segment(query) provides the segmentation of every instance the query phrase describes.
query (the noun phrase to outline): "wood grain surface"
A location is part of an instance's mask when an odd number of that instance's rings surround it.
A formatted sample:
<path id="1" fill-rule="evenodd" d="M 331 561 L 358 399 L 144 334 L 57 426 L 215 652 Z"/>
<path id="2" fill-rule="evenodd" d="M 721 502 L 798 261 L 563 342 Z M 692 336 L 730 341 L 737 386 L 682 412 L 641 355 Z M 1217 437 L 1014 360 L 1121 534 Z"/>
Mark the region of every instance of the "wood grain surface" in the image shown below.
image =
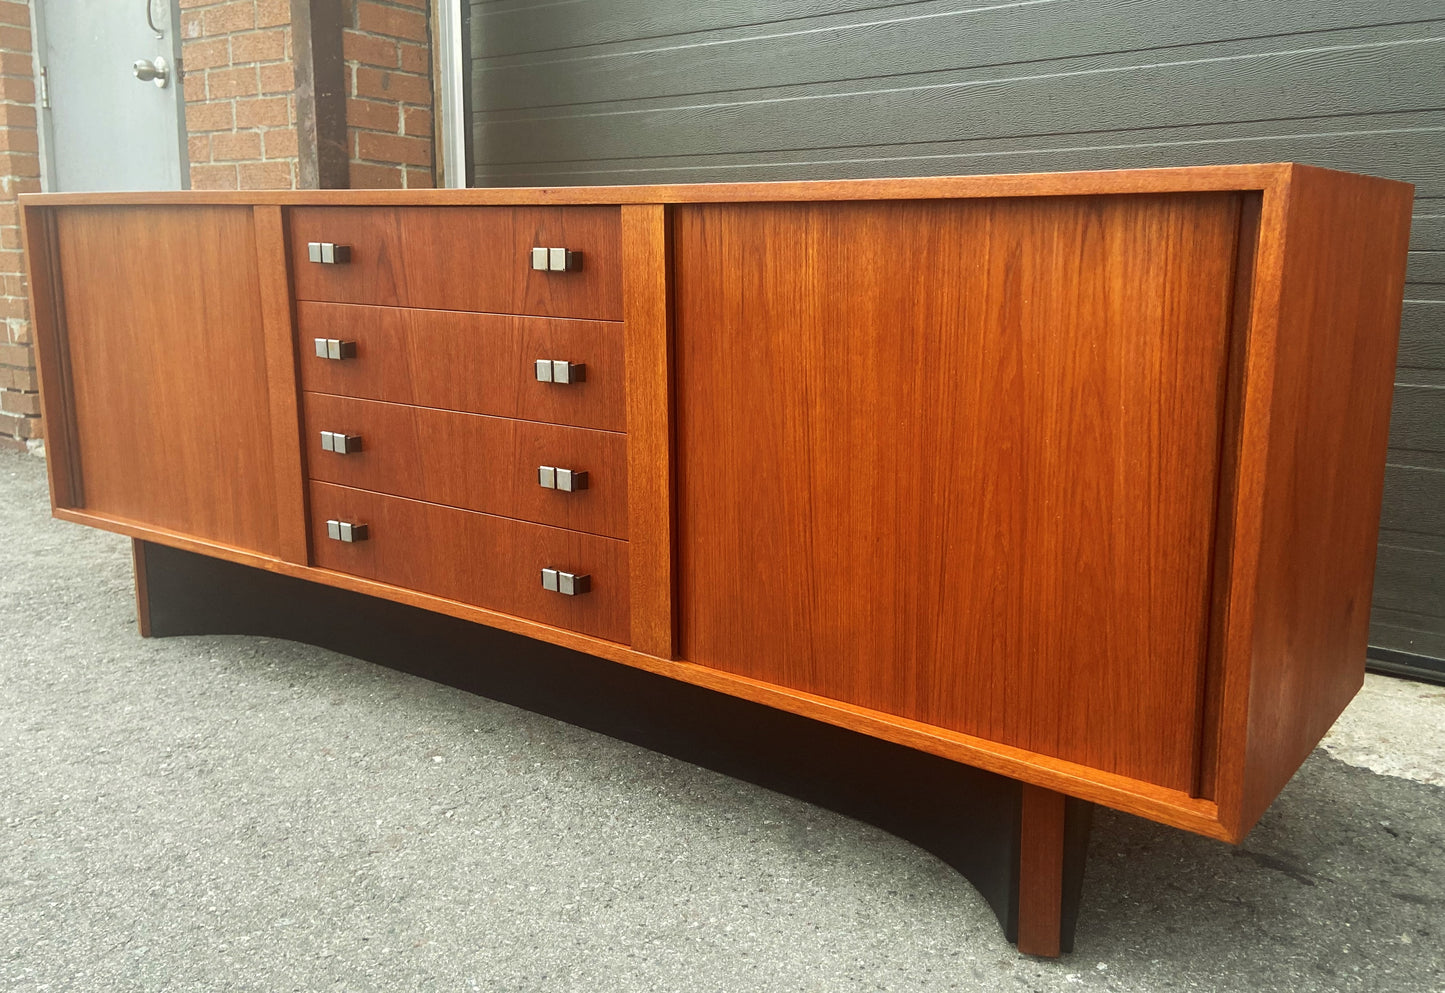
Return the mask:
<path id="1" fill-rule="evenodd" d="M 1066 798 L 1061 794 L 1026 783 L 1022 788 L 1019 849 L 1019 899 L 1017 945 L 1019 952 L 1042 957 L 1057 957 L 1060 953 L 1064 871 Z"/>
<path id="2" fill-rule="evenodd" d="M 314 481 L 311 486 L 313 556 L 315 565 L 470 604 L 475 604 L 625 645 L 629 636 L 627 542 L 471 512 Z M 591 575 L 592 592 L 568 597 L 542 589 L 540 575 L 544 567 Z M 328 518 L 368 524 L 370 537 L 363 542 L 345 543 L 327 538 Z"/>
<path id="3" fill-rule="evenodd" d="M 1227 825 L 1241 835 L 1254 824 L 1362 684 L 1395 358 L 1411 207 L 1410 187 L 1402 184 L 1296 166 L 1287 191 L 1265 203 L 1260 249 L 1262 278 L 1254 296 L 1240 467 L 1221 722 L 1222 735 L 1218 791 Z"/>
<path id="4" fill-rule="evenodd" d="M 84 479 L 84 508 L 93 512 L 138 521 L 269 554 L 278 552 L 277 490 L 265 343 L 251 210 L 244 207 L 97 207 L 57 212 L 56 221 L 79 462 Z"/>
<path id="5" fill-rule="evenodd" d="M 675 658 L 676 638 L 673 488 L 675 479 L 673 449 L 671 218 L 665 205 L 626 205 L 622 209 L 627 354 L 627 406 L 629 474 L 629 531 L 632 578 L 632 644 L 635 649 L 665 658 Z"/>
<path id="6" fill-rule="evenodd" d="M 620 431 L 626 429 L 623 330 L 617 323 L 337 304 L 300 302 L 296 305 L 300 376 L 305 390 Z M 537 382 L 534 363 L 541 358 L 585 363 L 588 377 L 582 383 L 562 385 Z M 339 338 L 356 342 L 356 358 L 339 361 L 316 357 L 314 338 Z"/>
<path id="7" fill-rule="evenodd" d="M 1286 181 L 1291 164 L 1279 163 L 1045 172 L 986 175 L 840 179 L 836 180 L 596 186 L 531 186 L 422 190 L 174 191 L 157 192 L 21 194 L 21 205 L 50 206 L 120 203 L 131 204 L 260 204 L 350 206 L 438 206 L 720 203 L 849 200 L 965 198 L 1273 189 Z"/>
<path id="8" fill-rule="evenodd" d="M 291 247 L 296 298 L 309 300 L 577 318 L 616 320 L 622 316 L 618 209 L 610 205 L 560 209 L 543 207 L 352 209 L 301 207 L 290 210 Z M 566 248 L 584 253 L 580 271 L 536 271 L 530 266 L 533 247 Z M 345 265 L 307 262 L 307 243 L 324 241 L 351 247 L 351 261 Z"/>
<path id="9" fill-rule="evenodd" d="M 260 205 L 252 210 L 257 252 L 257 273 L 266 363 L 267 384 L 275 476 L 279 555 L 299 564 L 309 562 L 306 479 L 300 433 L 299 394 L 287 241 L 282 208 Z"/>
<path id="10" fill-rule="evenodd" d="M 627 438 L 623 434 L 405 405 L 308 393 L 304 399 L 306 457 L 311 478 L 495 515 L 625 539 L 628 532 L 627 485 Z M 537 471 L 542 465 L 587 471 L 588 489 L 570 493 L 541 488 Z M 334 431 L 362 437 L 362 450 L 343 455 L 321 449 L 320 431 Z"/>
<path id="11" fill-rule="evenodd" d="M 675 207 L 681 656 L 692 661 L 1183 790 L 1194 784 L 1209 598 L 1211 554 L 1239 199 L 1231 194 L 915 204 Z"/>

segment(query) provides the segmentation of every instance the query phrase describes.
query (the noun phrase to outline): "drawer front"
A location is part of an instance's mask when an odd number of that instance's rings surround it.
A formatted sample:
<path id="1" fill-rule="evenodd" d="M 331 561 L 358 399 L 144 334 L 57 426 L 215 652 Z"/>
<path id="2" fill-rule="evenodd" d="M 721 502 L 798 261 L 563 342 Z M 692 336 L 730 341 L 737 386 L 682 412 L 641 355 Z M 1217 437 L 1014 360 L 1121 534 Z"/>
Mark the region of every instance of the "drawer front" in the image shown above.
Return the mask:
<path id="1" fill-rule="evenodd" d="M 614 206 L 570 207 L 306 207 L 290 209 L 291 253 L 296 299 L 562 317 L 621 320 L 620 210 Z M 580 255 L 580 268 L 566 272 L 533 269 L 533 248 L 562 248 Z M 347 247 L 349 260 L 333 263 L 309 261 L 308 246 L 311 242 Z"/>
<path id="2" fill-rule="evenodd" d="M 299 302 L 296 309 L 302 387 L 310 391 L 620 431 L 625 429 L 623 327 L 618 323 L 369 306 Z M 535 373 L 537 360 L 558 360 L 586 366 L 584 381 L 565 384 L 539 382 Z M 354 354 L 344 359 L 322 358 L 315 353 L 317 339 L 352 342 Z"/>
<path id="3" fill-rule="evenodd" d="M 314 565 L 478 606 L 621 643 L 629 640 L 628 567 L 626 542 L 313 481 L 310 487 Z M 542 588 L 542 569 L 555 569 L 590 578 L 590 591 L 571 597 Z M 366 540 L 345 542 L 328 537 L 327 520 L 366 525 Z"/>
<path id="4" fill-rule="evenodd" d="M 627 537 L 626 436 L 617 433 L 318 394 L 304 395 L 308 472 L 312 479 L 617 538 Z M 586 472 L 586 488 L 567 491 L 539 484 L 540 467 Z M 330 432 L 359 439 L 360 451 L 327 451 L 321 433 Z"/>

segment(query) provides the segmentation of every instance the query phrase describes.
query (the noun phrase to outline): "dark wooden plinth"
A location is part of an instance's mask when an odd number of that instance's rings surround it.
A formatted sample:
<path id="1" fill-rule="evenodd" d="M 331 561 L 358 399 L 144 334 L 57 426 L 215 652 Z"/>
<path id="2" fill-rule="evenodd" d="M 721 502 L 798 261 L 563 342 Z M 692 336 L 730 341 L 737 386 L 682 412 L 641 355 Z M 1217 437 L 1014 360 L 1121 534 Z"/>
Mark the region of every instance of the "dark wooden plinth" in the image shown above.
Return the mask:
<path id="1" fill-rule="evenodd" d="M 251 634 L 301 641 L 414 674 L 599 732 L 784 793 L 878 826 L 936 855 L 966 877 L 990 904 L 1007 936 L 1024 953 L 1049 956 L 1072 950 L 1092 809 L 1090 804 L 853 732 L 501 631 L 392 602 L 278 575 L 146 542 L 135 542 L 139 622 L 142 635 Z"/>

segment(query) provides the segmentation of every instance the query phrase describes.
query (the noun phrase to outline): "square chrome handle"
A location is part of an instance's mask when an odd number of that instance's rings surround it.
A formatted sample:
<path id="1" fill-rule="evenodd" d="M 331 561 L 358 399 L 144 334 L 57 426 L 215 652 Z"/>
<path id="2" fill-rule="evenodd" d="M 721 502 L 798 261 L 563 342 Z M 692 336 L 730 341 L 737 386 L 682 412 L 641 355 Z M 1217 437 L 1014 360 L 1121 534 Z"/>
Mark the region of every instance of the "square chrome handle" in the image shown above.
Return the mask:
<path id="1" fill-rule="evenodd" d="M 542 488 L 568 492 L 574 492 L 587 489 L 589 483 L 587 470 L 575 470 L 550 466 L 539 466 L 538 473 L 538 482 Z"/>
<path id="2" fill-rule="evenodd" d="M 582 252 L 560 248 L 534 247 L 531 251 L 531 269 L 538 271 L 576 271 L 582 269 Z"/>
<path id="3" fill-rule="evenodd" d="M 350 246 L 331 243 L 317 242 L 307 242 L 308 260 L 313 263 L 328 264 L 345 264 L 351 261 L 351 250 Z"/>
<path id="4" fill-rule="evenodd" d="M 369 528 L 367 524 L 327 519 L 327 535 L 329 539 L 347 543 L 366 541 L 369 537 Z"/>
<path id="5" fill-rule="evenodd" d="M 568 596 L 575 596 L 590 592 L 590 575 L 586 574 L 579 575 L 550 568 L 543 568 L 541 572 L 542 588 L 546 590 Z"/>
<path id="6" fill-rule="evenodd" d="M 314 338 L 314 346 L 316 356 L 324 359 L 339 360 L 355 358 L 357 353 L 356 341 L 330 338 Z"/>
<path id="7" fill-rule="evenodd" d="M 344 455 L 362 451 L 362 437 L 358 435 L 350 435 L 340 432 L 320 431 L 322 450 Z"/>
<path id="8" fill-rule="evenodd" d="M 540 359 L 535 361 L 535 379 L 540 382 L 567 385 L 586 381 L 586 363 Z"/>

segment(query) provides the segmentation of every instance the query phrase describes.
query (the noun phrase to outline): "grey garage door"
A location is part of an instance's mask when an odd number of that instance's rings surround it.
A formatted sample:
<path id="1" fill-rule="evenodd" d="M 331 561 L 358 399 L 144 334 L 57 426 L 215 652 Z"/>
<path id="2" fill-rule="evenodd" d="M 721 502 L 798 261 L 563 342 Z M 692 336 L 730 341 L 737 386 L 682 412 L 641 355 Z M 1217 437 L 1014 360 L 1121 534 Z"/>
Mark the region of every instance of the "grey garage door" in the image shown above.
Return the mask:
<path id="1" fill-rule="evenodd" d="M 470 7 L 474 185 L 651 183 L 959 174 L 1294 160 L 1408 180 L 1417 194 L 1371 634 L 1372 655 L 1429 668 L 1445 657 L 1445 0 L 1044 0 L 886 3 L 864 0 L 559 0 L 489 0 Z"/>

